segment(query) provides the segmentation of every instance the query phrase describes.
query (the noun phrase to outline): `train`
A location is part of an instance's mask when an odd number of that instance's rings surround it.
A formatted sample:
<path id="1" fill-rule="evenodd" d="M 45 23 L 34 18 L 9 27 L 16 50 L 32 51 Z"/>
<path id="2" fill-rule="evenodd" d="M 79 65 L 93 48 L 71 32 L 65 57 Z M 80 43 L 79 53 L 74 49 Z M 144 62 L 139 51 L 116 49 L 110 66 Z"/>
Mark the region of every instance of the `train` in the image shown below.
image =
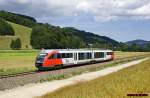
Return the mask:
<path id="1" fill-rule="evenodd" d="M 36 58 L 35 65 L 39 70 L 44 69 L 59 67 L 68 66 L 83 64 L 87 64 L 92 63 L 106 61 L 110 61 L 114 59 L 114 52 L 111 50 L 93 49 L 46 49 L 45 51 L 43 48 Z"/>

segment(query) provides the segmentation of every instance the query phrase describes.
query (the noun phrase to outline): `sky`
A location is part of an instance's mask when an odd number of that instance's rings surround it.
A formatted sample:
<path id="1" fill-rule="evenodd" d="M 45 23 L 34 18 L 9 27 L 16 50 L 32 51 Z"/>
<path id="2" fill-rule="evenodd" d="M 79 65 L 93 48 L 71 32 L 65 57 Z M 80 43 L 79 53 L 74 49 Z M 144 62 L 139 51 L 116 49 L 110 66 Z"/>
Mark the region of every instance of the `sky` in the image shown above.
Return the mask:
<path id="1" fill-rule="evenodd" d="M 121 42 L 123 42 L 137 39 L 150 40 L 150 0 L 0 0 L 0 10 L 4 10 L 14 12 L 16 13 L 28 15 L 36 18 L 38 22 L 49 23 L 53 25 L 55 25 L 63 27 L 75 27 L 75 28 L 95 33 L 102 36 L 107 36 Z"/>

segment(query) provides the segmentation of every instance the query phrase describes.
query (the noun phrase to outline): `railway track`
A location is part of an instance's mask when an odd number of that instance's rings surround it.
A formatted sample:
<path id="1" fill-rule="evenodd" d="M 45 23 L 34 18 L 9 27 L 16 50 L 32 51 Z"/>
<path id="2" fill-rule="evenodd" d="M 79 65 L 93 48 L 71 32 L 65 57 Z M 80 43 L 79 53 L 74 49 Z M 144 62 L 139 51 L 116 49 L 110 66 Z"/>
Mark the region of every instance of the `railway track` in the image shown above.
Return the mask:
<path id="1" fill-rule="evenodd" d="M 41 73 L 41 74 L 44 73 L 52 71 L 55 72 L 56 70 L 56 72 L 60 70 L 67 69 L 68 68 L 69 69 L 75 67 L 79 67 L 83 65 L 79 65 L 77 66 L 71 66 L 65 67 L 61 69 L 55 69 L 47 71 L 36 71 L 38 70 L 35 71 L 25 72 L 13 74 L 5 75 L 0 76 L 0 79 L 10 78 L 13 77 L 22 76 L 34 74 Z M 132 59 L 134 59 L 132 60 L 142 57 L 140 58 L 145 57 L 147 57 L 145 55 L 141 55 L 141 56 L 134 57 L 124 58 L 115 59 L 114 61 L 107 62 L 95 63 L 98 64 L 102 64 L 100 65 L 104 64 L 108 63 L 106 64 L 112 64 L 110 63 L 117 62 L 115 63 L 119 62 L 118 63 L 122 61 L 126 61 Z M 84 65 L 85 67 L 89 65 L 91 65 L 93 64 L 88 64 L 88 65 Z"/>
<path id="2" fill-rule="evenodd" d="M 8 78 L 13 77 L 25 75 L 34 74 L 38 73 L 38 71 L 33 71 L 29 72 L 24 72 L 15 74 L 5 75 L 0 76 L 0 79 Z"/>

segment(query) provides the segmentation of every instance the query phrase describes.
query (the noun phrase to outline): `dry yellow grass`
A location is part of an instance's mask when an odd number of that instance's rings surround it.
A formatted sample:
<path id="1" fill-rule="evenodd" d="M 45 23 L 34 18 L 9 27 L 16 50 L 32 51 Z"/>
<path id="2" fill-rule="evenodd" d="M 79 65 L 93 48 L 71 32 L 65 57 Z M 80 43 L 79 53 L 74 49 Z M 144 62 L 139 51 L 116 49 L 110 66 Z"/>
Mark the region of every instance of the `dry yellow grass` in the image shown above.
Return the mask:
<path id="1" fill-rule="evenodd" d="M 115 53 L 115 59 L 122 58 L 133 57 L 141 55 L 150 54 L 150 52 L 127 52 L 115 51 L 114 55 Z"/>
<path id="2" fill-rule="evenodd" d="M 144 98 L 149 98 L 150 96 L 150 84 L 149 86 L 150 80 L 150 59 L 134 66 L 124 69 L 109 75 L 99 78 L 95 80 L 84 83 L 79 83 L 79 84 L 66 87 L 60 89 L 55 92 L 47 94 L 41 97 L 37 97 L 40 98 L 142 98 L 140 97 L 128 97 L 127 94 L 130 93 L 136 93 L 138 94 L 145 93 L 149 95 L 148 97 L 141 97 Z"/>

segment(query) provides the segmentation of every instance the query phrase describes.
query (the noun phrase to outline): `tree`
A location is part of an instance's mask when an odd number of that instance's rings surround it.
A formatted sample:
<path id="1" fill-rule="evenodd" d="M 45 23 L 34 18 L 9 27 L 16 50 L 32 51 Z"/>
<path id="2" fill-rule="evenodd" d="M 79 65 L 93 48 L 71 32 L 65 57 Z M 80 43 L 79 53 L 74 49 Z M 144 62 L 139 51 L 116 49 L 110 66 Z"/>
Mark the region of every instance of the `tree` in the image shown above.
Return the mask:
<path id="1" fill-rule="evenodd" d="M 72 33 L 68 32 L 67 32 L 63 29 L 62 29 L 59 27 L 52 26 L 48 24 L 41 24 L 39 25 L 34 27 L 31 34 L 31 38 L 30 42 L 33 48 L 38 49 L 44 48 L 46 49 L 50 49 L 54 48 L 52 49 L 61 48 L 79 48 L 80 46 L 80 38 L 76 36 L 75 37 Z"/>
<path id="2" fill-rule="evenodd" d="M 36 24 L 36 20 L 32 17 L 24 15 L 17 14 L 5 11 L 0 11 L 0 18 L 4 19 L 8 21 L 12 21 L 11 22 L 26 26 L 31 27 L 35 26 Z"/>
<path id="3" fill-rule="evenodd" d="M 17 38 L 15 44 L 16 42 L 16 49 L 20 49 L 21 47 L 21 42 L 19 38 Z"/>
<path id="4" fill-rule="evenodd" d="M 9 24 L 4 20 L 0 18 L 0 35 L 11 35 L 11 36 L 15 34 L 14 31 L 14 30 L 10 24 Z"/>
<path id="5" fill-rule="evenodd" d="M 139 45 L 134 43 L 133 45 L 132 43 L 131 47 L 130 45 L 128 49 L 130 51 L 137 52 L 142 51 Z"/>
<path id="6" fill-rule="evenodd" d="M 150 52 L 150 42 L 149 42 L 146 47 L 146 51 Z"/>
<path id="7" fill-rule="evenodd" d="M 15 42 L 16 41 L 12 40 L 10 45 L 11 49 L 15 49 L 16 45 L 15 47 Z"/>
<path id="8" fill-rule="evenodd" d="M 21 42 L 19 38 L 15 39 L 17 40 L 12 40 L 11 44 L 10 45 L 11 49 L 12 49 L 16 50 L 21 49 Z"/>

